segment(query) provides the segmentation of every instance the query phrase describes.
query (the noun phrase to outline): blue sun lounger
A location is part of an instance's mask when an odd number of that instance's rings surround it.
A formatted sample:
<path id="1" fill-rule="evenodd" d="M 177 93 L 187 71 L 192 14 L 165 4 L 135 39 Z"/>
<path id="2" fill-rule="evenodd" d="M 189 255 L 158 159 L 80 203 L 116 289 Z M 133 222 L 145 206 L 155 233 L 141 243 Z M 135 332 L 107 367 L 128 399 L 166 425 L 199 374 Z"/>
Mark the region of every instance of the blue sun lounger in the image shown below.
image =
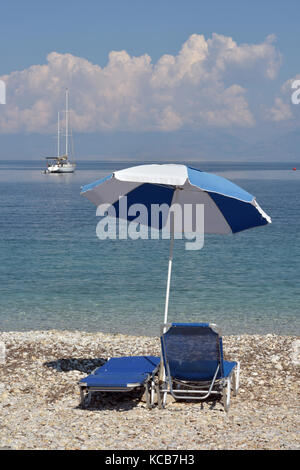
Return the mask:
<path id="1" fill-rule="evenodd" d="M 89 404 L 92 392 L 127 392 L 139 387 L 145 387 L 147 405 L 149 409 L 153 406 L 154 396 L 154 376 L 158 370 L 160 358 L 152 356 L 130 356 L 128 357 L 119 357 L 111 358 L 102 366 L 94 370 L 92 374 L 80 380 L 78 384 L 80 389 L 81 401 L 80 405 L 83 407 Z"/>
<path id="2" fill-rule="evenodd" d="M 222 394 L 225 411 L 229 410 L 231 384 L 236 395 L 239 387 L 239 377 L 240 363 L 235 361 L 224 361 L 222 339 L 217 329 L 216 325 L 204 323 L 175 323 L 164 325 L 161 340 L 164 371 L 160 371 L 160 379 L 156 385 L 158 404 L 161 409 L 165 406 L 167 393 L 171 394 L 175 400 L 181 399 L 204 400 L 212 394 Z"/>

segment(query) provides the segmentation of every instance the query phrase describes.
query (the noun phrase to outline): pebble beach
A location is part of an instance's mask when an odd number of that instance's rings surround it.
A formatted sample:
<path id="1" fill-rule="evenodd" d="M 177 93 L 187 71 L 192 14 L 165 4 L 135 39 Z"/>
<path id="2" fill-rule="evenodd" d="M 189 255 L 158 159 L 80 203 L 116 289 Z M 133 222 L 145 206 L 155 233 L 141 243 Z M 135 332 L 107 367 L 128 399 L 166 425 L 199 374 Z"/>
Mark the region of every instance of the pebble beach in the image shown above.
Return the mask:
<path id="1" fill-rule="evenodd" d="M 230 410 L 225 414 L 222 402 L 217 400 L 199 403 L 168 401 L 166 408 L 162 410 L 156 406 L 151 410 L 147 409 L 142 390 L 126 393 L 96 393 L 87 409 L 80 408 L 78 381 L 106 361 L 109 357 L 129 355 L 160 355 L 159 338 L 116 334 L 92 333 L 50 330 L 52 331 L 0 332 L 0 448 L 8 449 L 81 450 L 210 450 L 233 449 L 253 450 L 257 449 L 286 450 L 300 449 L 299 423 L 299 387 L 300 339 L 293 336 L 255 335 L 223 336 L 224 356 L 229 360 L 239 360 L 241 364 L 240 389 L 237 396 L 232 396 Z"/>

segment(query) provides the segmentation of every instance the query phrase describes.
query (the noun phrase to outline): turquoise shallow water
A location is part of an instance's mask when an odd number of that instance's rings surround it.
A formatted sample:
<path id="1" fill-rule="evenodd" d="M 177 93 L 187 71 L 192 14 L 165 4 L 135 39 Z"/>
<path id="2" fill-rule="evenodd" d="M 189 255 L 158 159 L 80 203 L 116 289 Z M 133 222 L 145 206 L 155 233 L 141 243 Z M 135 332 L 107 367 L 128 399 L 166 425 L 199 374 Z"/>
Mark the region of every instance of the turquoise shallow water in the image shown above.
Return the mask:
<path id="1" fill-rule="evenodd" d="M 0 237 L 0 330 L 60 329 L 158 335 L 163 317 L 169 246 L 169 240 L 112 240 L 100 241 L 96 236 L 96 208 L 80 195 L 80 187 L 106 175 L 114 170 L 137 164 L 131 162 L 79 163 L 75 175 L 42 175 L 40 162 L 17 162 L 1 161 L 0 166 L 0 212 L 1 216 Z M 225 334 L 258 333 L 299 334 L 300 292 L 300 219 L 300 170 L 292 172 L 293 163 L 199 163 L 191 162 L 191 166 L 225 176 L 256 196 L 259 203 L 272 218 L 272 225 L 229 236 L 206 236 L 204 247 L 201 251 L 185 251 L 184 241 L 176 240 L 175 244 L 169 315 L 169 321 L 211 321 L 219 324 Z"/>

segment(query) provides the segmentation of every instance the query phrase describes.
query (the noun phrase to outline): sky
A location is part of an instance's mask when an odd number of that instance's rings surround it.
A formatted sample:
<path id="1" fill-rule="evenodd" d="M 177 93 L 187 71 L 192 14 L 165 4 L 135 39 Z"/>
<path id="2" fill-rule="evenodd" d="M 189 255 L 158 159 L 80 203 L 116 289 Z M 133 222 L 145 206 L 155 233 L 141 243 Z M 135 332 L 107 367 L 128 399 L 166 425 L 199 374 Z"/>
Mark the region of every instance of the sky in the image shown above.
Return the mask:
<path id="1" fill-rule="evenodd" d="M 6 104 L 0 104 L 0 159 L 40 159 L 54 154 L 57 112 L 63 110 L 65 89 L 70 91 L 70 120 L 74 139 L 75 155 L 78 160 L 104 159 L 207 160 L 300 161 L 300 104 L 292 103 L 292 84 L 300 78 L 299 48 L 300 42 L 300 2 L 293 0 L 282 1 L 190 0 L 85 0 L 46 0 L 2 0 L 0 22 L 0 82 L 6 87 Z M 65 116 L 60 113 L 62 130 Z"/>

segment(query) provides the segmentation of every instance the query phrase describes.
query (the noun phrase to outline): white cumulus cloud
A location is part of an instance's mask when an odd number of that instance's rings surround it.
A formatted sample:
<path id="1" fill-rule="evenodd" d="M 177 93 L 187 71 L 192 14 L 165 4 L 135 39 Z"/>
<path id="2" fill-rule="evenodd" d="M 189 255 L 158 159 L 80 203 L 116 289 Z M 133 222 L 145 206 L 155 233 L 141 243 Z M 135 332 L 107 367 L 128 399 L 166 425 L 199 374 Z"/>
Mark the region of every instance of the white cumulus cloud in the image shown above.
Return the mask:
<path id="1" fill-rule="evenodd" d="M 34 65 L 24 70 L 0 77 L 6 84 L 7 94 L 6 105 L 0 108 L 0 132 L 5 133 L 28 132 L 38 132 L 43 133 L 54 132 L 57 116 L 57 111 L 63 108 L 64 90 L 67 86 L 70 90 L 71 121 L 73 130 L 80 132 L 115 131 L 171 131 L 184 128 L 193 130 L 208 127 L 253 126 L 256 118 L 250 110 L 244 78 L 251 72 L 265 80 L 274 78 L 281 63 L 281 57 L 274 44 L 274 36 L 268 36 L 262 44 L 237 44 L 232 38 L 217 34 L 206 40 L 203 35 L 193 34 L 186 41 L 177 55 L 164 54 L 154 65 L 148 53 L 137 57 L 130 56 L 126 51 L 113 51 L 109 53 L 107 66 L 102 67 L 76 55 L 51 52 L 47 57 L 47 63 L 43 65 Z M 275 105 L 283 111 L 284 106 L 278 101 Z M 277 112 L 273 110 L 274 120 Z"/>

